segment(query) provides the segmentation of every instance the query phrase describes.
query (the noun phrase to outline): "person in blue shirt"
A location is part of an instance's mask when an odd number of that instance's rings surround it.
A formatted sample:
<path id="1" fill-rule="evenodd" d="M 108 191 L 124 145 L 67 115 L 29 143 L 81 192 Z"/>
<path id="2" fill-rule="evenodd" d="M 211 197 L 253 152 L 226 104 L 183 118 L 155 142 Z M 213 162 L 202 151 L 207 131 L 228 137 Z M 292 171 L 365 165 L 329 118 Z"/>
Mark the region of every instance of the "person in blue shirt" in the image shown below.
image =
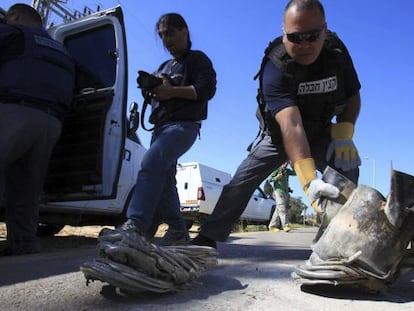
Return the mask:
<path id="1" fill-rule="evenodd" d="M 317 177 L 317 171 L 322 172 L 329 165 L 355 183 L 358 181 L 360 160 L 356 147 L 353 141 L 354 128 L 360 109 L 360 83 L 351 58 L 344 44 L 335 34 L 328 30 L 324 8 L 319 0 L 290 0 L 285 8 L 283 22 L 283 34 L 274 40 L 266 51 L 261 67 L 259 77 L 260 88 L 258 96 L 259 108 L 258 116 L 261 124 L 261 131 L 245 160 L 240 164 L 231 181 L 224 187 L 213 212 L 201 226 L 198 236 L 192 240 L 190 244 L 216 247 L 216 241 L 225 241 L 245 208 L 255 188 L 278 167 L 286 161 L 290 161 L 307 196 L 315 211 L 321 212 L 317 202 L 321 196 L 332 198 L 339 196 L 339 189 Z"/>

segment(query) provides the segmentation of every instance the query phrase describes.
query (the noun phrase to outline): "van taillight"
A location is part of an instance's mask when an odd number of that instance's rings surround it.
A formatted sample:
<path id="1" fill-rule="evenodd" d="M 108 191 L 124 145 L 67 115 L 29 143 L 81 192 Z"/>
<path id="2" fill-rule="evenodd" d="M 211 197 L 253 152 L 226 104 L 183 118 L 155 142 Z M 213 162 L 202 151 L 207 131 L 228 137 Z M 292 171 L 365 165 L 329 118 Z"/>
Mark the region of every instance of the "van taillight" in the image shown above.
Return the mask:
<path id="1" fill-rule="evenodd" d="M 197 196 L 197 200 L 201 200 L 205 201 L 205 196 L 204 192 L 203 187 L 198 187 Z"/>

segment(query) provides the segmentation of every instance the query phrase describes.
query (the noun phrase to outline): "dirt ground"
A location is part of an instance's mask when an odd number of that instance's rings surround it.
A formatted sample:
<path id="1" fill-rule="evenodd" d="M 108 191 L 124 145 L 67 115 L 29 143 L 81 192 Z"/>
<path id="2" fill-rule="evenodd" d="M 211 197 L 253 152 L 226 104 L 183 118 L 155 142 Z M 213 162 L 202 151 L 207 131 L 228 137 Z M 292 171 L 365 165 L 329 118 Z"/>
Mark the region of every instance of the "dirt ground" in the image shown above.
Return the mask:
<path id="1" fill-rule="evenodd" d="M 44 237 L 40 238 L 42 252 L 52 252 L 65 249 L 76 248 L 90 248 L 97 244 L 97 238 L 102 228 L 115 228 L 112 226 L 65 226 L 59 233 L 51 237 Z M 6 228 L 5 223 L 0 223 L 0 250 L 5 247 L 6 239 Z M 159 238 L 163 236 L 168 227 L 167 225 L 160 225 L 160 226 L 154 238 Z M 195 237 L 197 230 L 197 226 L 190 229 L 190 236 Z"/>
<path id="2" fill-rule="evenodd" d="M 99 233 L 102 228 L 114 228 L 111 226 L 84 226 L 80 227 L 74 226 L 65 226 L 59 233 L 54 236 L 81 236 L 91 238 L 97 238 Z M 6 236 L 6 228 L 5 223 L 0 223 L 0 241 L 5 240 Z M 165 225 L 161 225 L 157 231 L 156 236 L 162 236 L 168 227 Z"/>
<path id="3" fill-rule="evenodd" d="M 89 226 L 79 227 L 69 226 L 65 226 L 59 233 L 54 236 L 81 236 L 91 238 L 97 238 L 99 231 L 105 226 Z M 6 228 L 5 223 L 0 223 L 0 241 L 5 240 L 6 236 Z M 114 227 L 106 226 L 109 228 L 113 228 Z"/>
<path id="4" fill-rule="evenodd" d="M 41 238 L 41 241 L 44 245 L 46 249 L 49 249 L 49 243 L 53 248 L 53 244 L 59 245 L 59 248 L 69 247 L 73 247 L 77 245 L 82 245 L 86 243 L 91 241 L 96 242 L 96 238 L 98 237 L 100 231 L 104 228 L 109 228 L 113 229 L 113 226 L 69 226 L 67 225 L 57 234 L 53 237 L 49 237 Z M 5 223 L 0 222 L 0 249 L 2 248 L 1 246 L 5 243 L 6 237 L 6 228 Z M 169 226 L 163 224 L 159 226 L 159 227 L 155 237 L 156 238 L 162 237 Z M 190 230 L 190 236 L 193 237 L 197 234 L 198 226 L 193 226 Z"/>

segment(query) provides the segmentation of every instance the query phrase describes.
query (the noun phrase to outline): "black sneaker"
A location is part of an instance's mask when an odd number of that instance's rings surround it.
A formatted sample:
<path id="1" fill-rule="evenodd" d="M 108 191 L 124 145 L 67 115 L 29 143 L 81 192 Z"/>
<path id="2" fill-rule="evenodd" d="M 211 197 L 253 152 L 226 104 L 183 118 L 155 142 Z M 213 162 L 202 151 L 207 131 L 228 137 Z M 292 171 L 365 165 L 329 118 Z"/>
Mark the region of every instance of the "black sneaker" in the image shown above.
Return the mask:
<path id="1" fill-rule="evenodd" d="M 205 246 L 211 247 L 217 249 L 217 246 L 216 241 L 213 240 L 200 234 L 198 234 L 195 238 L 190 241 L 190 245 Z"/>
<path id="2" fill-rule="evenodd" d="M 133 220 L 129 219 L 125 222 L 125 223 L 119 226 L 114 229 L 104 228 L 99 232 L 99 240 L 104 241 L 113 242 L 117 240 L 121 240 L 124 235 L 127 234 L 135 234 L 140 236 L 144 236 L 143 235 L 140 229 L 136 225 Z"/>
<path id="3" fill-rule="evenodd" d="M 170 229 L 164 234 L 164 235 L 156 244 L 160 246 L 177 246 L 186 245 L 190 242 L 190 238 L 189 233 L 185 231 L 186 232 Z"/>
<path id="4" fill-rule="evenodd" d="M 135 233 L 141 235 L 142 235 L 142 233 L 140 229 L 138 227 L 133 220 L 129 219 L 126 222 L 116 229 L 114 230 L 128 233 Z"/>

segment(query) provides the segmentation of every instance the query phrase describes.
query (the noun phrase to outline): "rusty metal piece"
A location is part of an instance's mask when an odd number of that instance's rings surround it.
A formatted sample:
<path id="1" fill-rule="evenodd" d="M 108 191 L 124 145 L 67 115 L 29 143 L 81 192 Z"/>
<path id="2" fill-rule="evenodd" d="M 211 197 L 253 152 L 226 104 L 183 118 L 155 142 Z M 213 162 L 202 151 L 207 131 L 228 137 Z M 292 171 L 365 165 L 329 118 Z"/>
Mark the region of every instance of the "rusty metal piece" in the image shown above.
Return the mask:
<path id="1" fill-rule="evenodd" d="M 325 198 L 324 197 L 319 199 L 319 205 L 322 210 L 321 219 L 321 224 L 317 233 L 313 241 L 315 243 L 317 242 L 332 219 L 337 214 L 340 209 L 346 202 L 354 190 L 357 186 L 350 180 L 332 168 L 328 166 L 324 171 L 322 178 L 322 180 L 337 187 L 339 189 L 340 193 L 339 197 L 335 199 Z"/>
<path id="2" fill-rule="evenodd" d="M 330 284 L 335 285 L 350 284 L 376 291 L 382 291 L 394 282 L 398 277 L 414 268 L 414 255 L 411 243 L 414 237 L 414 212 L 412 208 L 414 201 L 414 176 L 392 170 L 391 175 L 391 183 L 390 192 L 386 199 L 383 195 L 373 188 L 366 186 L 359 186 L 352 191 L 350 197 L 337 211 L 312 247 L 313 252 L 305 264 L 298 267 L 292 275 L 295 280 L 301 285 Z"/>

